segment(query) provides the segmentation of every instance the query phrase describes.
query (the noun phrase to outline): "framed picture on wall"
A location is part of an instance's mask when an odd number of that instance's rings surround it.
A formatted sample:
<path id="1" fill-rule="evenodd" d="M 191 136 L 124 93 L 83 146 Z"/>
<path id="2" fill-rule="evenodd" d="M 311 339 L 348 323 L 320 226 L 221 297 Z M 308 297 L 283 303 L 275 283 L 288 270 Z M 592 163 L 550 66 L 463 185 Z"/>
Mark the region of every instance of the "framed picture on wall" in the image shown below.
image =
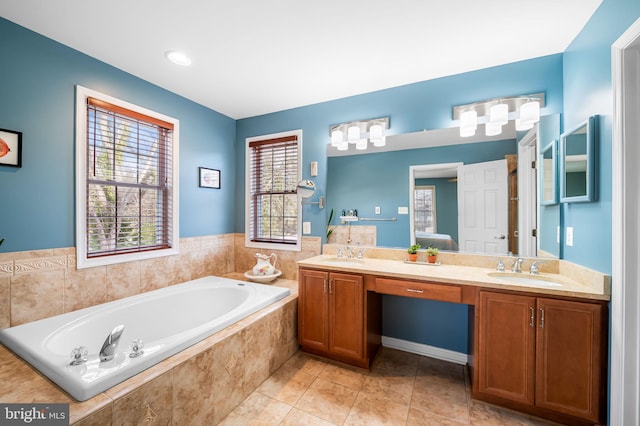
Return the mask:
<path id="1" fill-rule="evenodd" d="M 22 134 L 23 133 L 5 129 L 0 129 L 0 166 L 21 167 L 22 141 Z"/>
<path id="2" fill-rule="evenodd" d="M 199 167 L 199 187 L 220 189 L 220 170 L 207 168 L 203 167 Z"/>

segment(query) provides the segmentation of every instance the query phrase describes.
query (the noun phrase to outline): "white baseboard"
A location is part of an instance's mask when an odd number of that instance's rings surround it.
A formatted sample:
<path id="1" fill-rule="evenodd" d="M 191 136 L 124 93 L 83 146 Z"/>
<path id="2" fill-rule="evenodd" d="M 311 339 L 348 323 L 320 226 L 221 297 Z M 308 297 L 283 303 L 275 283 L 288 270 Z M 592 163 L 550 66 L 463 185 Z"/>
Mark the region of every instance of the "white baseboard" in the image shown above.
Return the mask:
<path id="1" fill-rule="evenodd" d="M 390 337 L 382 336 L 381 340 L 383 346 L 433 358 L 447 361 L 458 364 L 465 365 L 468 363 L 468 355 L 463 353 L 458 352 L 423 344 Z"/>

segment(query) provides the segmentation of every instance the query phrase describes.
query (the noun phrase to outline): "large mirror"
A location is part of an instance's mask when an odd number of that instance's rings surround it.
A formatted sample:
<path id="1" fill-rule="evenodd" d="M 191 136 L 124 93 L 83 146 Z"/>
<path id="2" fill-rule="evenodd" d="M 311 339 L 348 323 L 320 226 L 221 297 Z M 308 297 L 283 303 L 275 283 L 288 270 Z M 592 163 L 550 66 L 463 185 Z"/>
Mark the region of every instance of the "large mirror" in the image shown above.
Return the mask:
<path id="1" fill-rule="evenodd" d="M 562 134 L 560 139 L 561 193 L 561 202 L 567 203 L 574 202 L 589 202 L 595 200 L 595 173 L 594 168 L 595 158 L 595 136 L 596 116 L 593 116 L 575 128 Z"/>
<path id="2" fill-rule="evenodd" d="M 387 137 L 387 147 L 380 149 L 346 153 L 333 151 L 328 147 L 327 201 L 328 215 L 331 209 L 335 210 L 332 226 L 339 225 L 338 213 L 344 209 L 358 209 L 360 221 L 350 223 L 352 240 L 357 243 L 353 226 L 372 228 L 378 246 L 407 248 L 416 238 L 431 238 L 429 245 L 439 244 L 445 250 L 520 254 L 524 256 L 559 256 L 555 229 L 559 223 L 559 210 L 556 205 L 540 210 L 537 194 L 538 180 L 535 169 L 531 169 L 531 163 L 537 159 L 538 136 L 534 135 L 528 147 L 523 147 L 523 134 L 517 134 L 512 125 L 501 136 L 488 138 L 480 133 L 474 138 L 460 138 L 458 129 L 441 129 Z M 508 204 L 506 219 L 487 217 L 503 230 L 491 233 L 492 242 L 506 243 L 506 247 L 487 251 L 466 248 L 460 242 L 458 217 L 475 216 L 458 203 L 459 164 L 468 165 L 505 160 L 508 156 L 513 159 L 500 166 L 504 168 L 510 193 L 505 199 Z M 530 204 L 527 215 L 534 229 L 526 229 L 519 224 L 518 212 L 513 207 L 518 205 L 518 153 L 525 148 L 532 152 L 523 163 L 528 167 L 522 167 L 529 175 L 525 185 Z M 557 139 L 559 135 L 559 115 L 555 114 L 549 126 L 543 116 L 540 126 L 541 137 L 548 141 L 551 135 Z M 533 238 L 533 253 L 520 252 L 518 241 L 522 233 Z M 541 241 L 536 241 L 536 232 L 539 237 L 543 233 L 552 246 L 538 251 Z M 416 207 L 423 211 L 430 202 L 432 213 L 415 213 Z M 539 227 L 543 221 L 549 229 Z M 417 188 L 421 193 L 412 196 Z M 414 218 L 420 215 L 421 222 Z"/>

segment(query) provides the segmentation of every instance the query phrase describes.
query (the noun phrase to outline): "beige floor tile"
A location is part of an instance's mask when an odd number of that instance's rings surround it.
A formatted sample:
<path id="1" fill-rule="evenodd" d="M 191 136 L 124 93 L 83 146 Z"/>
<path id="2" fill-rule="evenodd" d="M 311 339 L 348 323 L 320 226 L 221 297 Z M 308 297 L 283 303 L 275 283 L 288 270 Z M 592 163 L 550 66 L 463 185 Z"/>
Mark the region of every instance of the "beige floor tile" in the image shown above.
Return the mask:
<path id="1" fill-rule="evenodd" d="M 422 356 L 385 347 L 382 347 L 373 362 L 372 371 L 376 371 L 380 369 L 385 370 L 390 370 L 402 375 L 411 376 L 415 376 L 420 358 Z"/>
<path id="2" fill-rule="evenodd" d="M 286 367 L 292 367 L 301 370 L 310 375 L 317 377 L 328 364 L 325 360 L 318 358 L 300 351 L 299 351 L 289 359 L 284 365 Z"/>
<path id="3" fill-rule="evenodd" d="M 444 417 L 434 413 L 411 408 L 409 412 L 406 425 L 409 426 L 457 426 L 462 425 L 467 423 L 462 422 L 452 419 Z"/>
<path id="4" fill-rule="evenodd" d="M 413 376 L 408 376 L 398 375 L 385 370 L 372 371 L 365 379 L 362 387 L 361 392 L 372 398 L 389 401 L 400 404 L 409 405 L 411 400 L 415 379 Z"/>
<path id="5" fill-rule="evenodd" d="M 306 369 L 298 369 L 287 363 L 279 369 L 258 387 L 257 392 L 283 402 L 293 405 L 299 400 L 316 378 L 316 377 L 308 373 Z"/>
<path id="6" fill-rule="evenodd" d="M 242 426 L 246 425 L 275 426 L 281 423 L 292 408 L 291 406 L 258 393 L 254 392 L 225 418 L 220 424 L 224 426 Z"/>
<path id="7" fill-rule="evenodd" d="M 345 366 L 338 366 L 329 364 L 321 372 L 318 377 L 344 386 L 356 391 L 360 391 L 367 375 L 366 370 L 362 370 Z"/>
<path id="8" fill-rule="evenodd" d="M 555 425 L 555 423 L 536 418 L 531 417 L 525 414 L 516 412 L 506 409 L 481 402 L 472 401 L 469 405 L 470 422 L 472 425 L 485 426 L 503 426 L 520 425 L 529 426 L 533 425 L 540 426 L 546 426 Z"/>
<path id="9" fill-rule="evenodd" d="M 287 415 L 283 421 L 279 426 L 334 426 L 335 423 L 330 422 L 295 408 L 293 408 Z"/>
<path id="10" fill-rule="evenodd" d="M 469 412 L 464 382 L 454 382 L 449 379 L 436 377 L 417 377 L 415 383 L 411 401 L 411 407 L 436 414 L 465 423 L 469 422 Z"/>
<path id="11" fill-rule="evenodd" d="M 400 426 L 405 425 L 409 409 L 408 405 L 394 403 L 388 400 L 382 400 L 373 398 L 366 394 L 360 392 L 344 424 L 346 426 L 360 426 L 381 425 Z"/>
<path id="12" fill-rule="evenodd" d="M 319 378 L 317 378 L 294 407 L 337 424 L 342 424 L 347 417 L 358 393 L 358 392 L 341 385 Z"/>

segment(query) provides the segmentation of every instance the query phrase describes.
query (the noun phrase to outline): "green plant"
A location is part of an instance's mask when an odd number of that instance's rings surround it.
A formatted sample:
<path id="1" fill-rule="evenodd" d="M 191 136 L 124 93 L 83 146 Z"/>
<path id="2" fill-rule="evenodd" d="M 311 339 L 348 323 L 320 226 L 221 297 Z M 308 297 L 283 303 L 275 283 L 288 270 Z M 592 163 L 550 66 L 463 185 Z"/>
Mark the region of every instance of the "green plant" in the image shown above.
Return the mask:
<path id="1" fill-rule="evenodd" d="M 415 244 L 408 247 L 407 252 L 410 254 L 416 254 L 417 252 L 421 247 L 421 245 L 419 244 Z"/>
<path id="2" fill-rule="evenodd" d="M 439 249 L 438 248 L 428 247 L 426 250 L 427 257 L 428 256 L 435 256 L 439 253 Z"/>
<path id="3" fill-rule="evenodd" d="M 331 223 L 334 213 L 333 207 L 330 212 L 328 221 L 327 223 L 326 236 L 327 242 L 330 236 L 333 232 L 336 226 L 334 225 L 332 228 Z"/>

